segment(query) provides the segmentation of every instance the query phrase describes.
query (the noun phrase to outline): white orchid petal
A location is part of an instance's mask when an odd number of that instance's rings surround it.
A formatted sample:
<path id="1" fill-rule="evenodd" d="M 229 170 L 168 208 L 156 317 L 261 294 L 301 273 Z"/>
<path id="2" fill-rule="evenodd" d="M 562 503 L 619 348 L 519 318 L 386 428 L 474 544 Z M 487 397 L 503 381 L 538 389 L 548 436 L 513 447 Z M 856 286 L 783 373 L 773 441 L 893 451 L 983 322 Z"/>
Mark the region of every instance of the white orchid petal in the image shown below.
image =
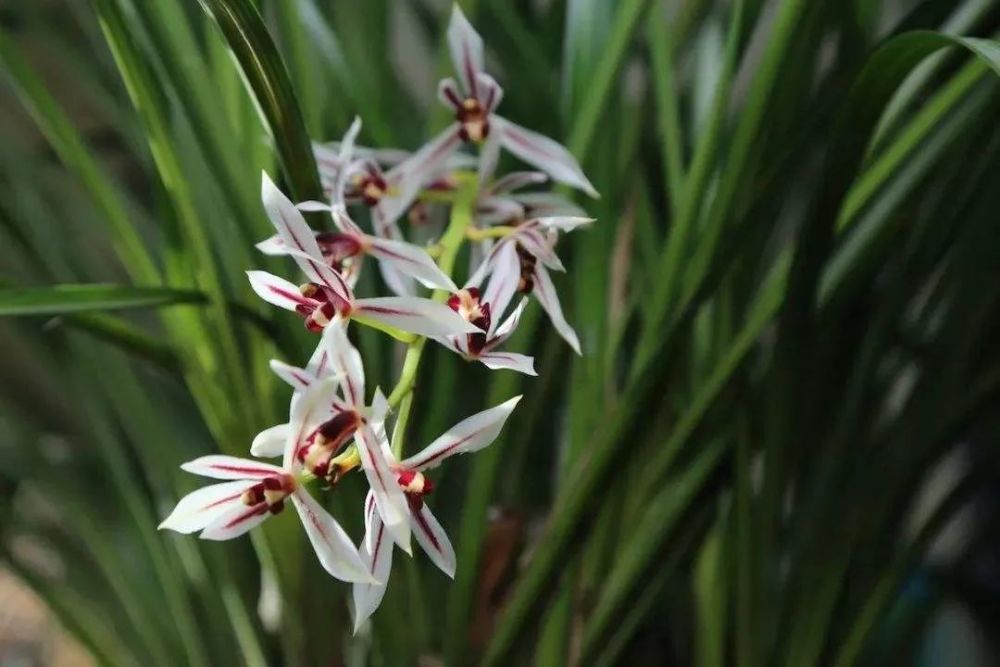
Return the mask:
<path id="1" fill-rule="evenodd" d="M 366 533 L 359 548 L 360 556 L 366 567 L 366 571 L 379 583 L 357 584 L 353 585 L 354 617 L 354 629 L 355 633 L 380 605 L 386 591 L 392 563 L 393 542 L 390 538 L 381 519 L 372 506 L 372 511 L 366 513 Z M 367 506 L 374 502 L 370 493 Z"/>
<path id="2" fill-rule="evenodd" d="M 476 75 L 483 70 L 483 41 L 464 15 L 458 5 L 454 4 L 447 31 L 447 37 L 452 61 L 459 78 L 468 94 L 474 97 L 478 97 Z"/>
<path id="3" fill-rule="evenodd" d="M 550 216 L 536 218 L 532 221 L 544 229 L 553 229 L 564 232 L 572 231 L 580 227 L 594 222 L 594 218 L 574 216 Z"/>
<path id="4" fill-rule="evenodd" d="M 558 332 L 570 345 L 578 355 L 582 354 L 578 337 L 573 329 L 565 319 L 558 296 L 548 273 L 544 267 L 536 264 L 534 274 L 534 286 L 532 291 L 547 314 Z"/>
<path id="5" fill-rule="evenodd" d="M 334 404 L 339 383 L 336 376 L 330 376 L 314 382 L 292 402 L 289 420 L 289 427 L 283 453 L 283 468 L 290 471 L 296 464 L 295 454 L 305 439 L 329 414 L 331 406 Z"/>
<path id="6" fill-rule="evenodd" d="M 503 243 L 498 247 L 489 282 L 483 294 L 483 299 L 490 305 L 491 323 L 491 332 L 496 330 L 497 324 L 501 320 L 518 288 L 521 275 L 520 261 L 515 245 L 511 243 Z"/>
<path id="7" fill-rule="evenodd" d="M 270 458 L 282 455 L 289 431 L 290 427 L 289 423 L 284 423 L 266 429 L 258 434 L 254 439 L 251 445 L 250 452 L 253 456 L 264 458 Z"/>
<path id="8" fill-rule="evenodd" d="M 387 176 L 387 180 L 396 191 L 392 197 L 384 197 L 380 203 L 383 217 L 387 222 L 394 222 L 408 209 L 421 189 L 438 176 L 440 170 L 450 156 L 462 143 L 459 133 L 460 129 L 457 124 L 452 124 L 414 153 L 410 158 L 396 166 Z"/>
<path id="9" fill-rule="evenodd" d="M 353 299 L 353 293 L 347 278 L 327 264 L 325 260 L 318 261 L 301 251 L 289 247 L 285 254 L 302 263 L 299 267 L 309 267 L 304 269 L 309 280 L 321 286 L 328 293 L 343 301 L 350 303 Z"/>
<path id="10" fill-rule="evenodd" d="M 463 96 L 458 87 L 458 85 L 453 78 L 448 77 L 439 81 L 437 89 L 437 95 L 440 102 L 445 106 L 450 108 L 455 111 L 461 110 L 461 104 Z"/>
<path id="11" fill-rule="evenodd" d="M 426 336 L 444 336 L 465 333 L 476 333 L 481 331 L 447 306 L 429 299 L 414 297 L 378 297 L 380 298 L 362 299 L 355 301 L 354 312 L 364 317 L 396 328 L 408 332 Z"/>
<path id="12" fill-rule="evenodd" d="M 544 237 L 538 228 L 522 226 L 517 233 L 517 239 L 519 244 L 529 253 L 538 259 L 549 268 L 561 272 L 565 272 L 565 267 L 555 252 L 553 247 L 545 236 Z"/>
<path id="13" fill-rule="evenodd" d="M 343 395 L 350 406 L 357 408 L 363 407 L 365 402 L 365 377 L 362 359 L 359 352 L 350 341 L 347 334 L 346 325 L 330 325 L 324 331 L 322 340 L 335 375 L 340 378 Z"/>
<path id="14" fill-rule="evenodd" d="M 324 378 L 334 373 L 331 364 L 328 351 L 326 345 L 321 337 L 317 345 L 306 366 L 306 371 L 312 376 L 318 378 Z"/>
<path id="15" fill-rule="evenodd" d="M 189 534 L 203 529 L 235 506 L 243 506 L 241 498 L 243 493 L 256 482 L 250 480 L 241 480 L 207 486 L 192 492 L 181 498 L 169 516 L 162 521 L 158 528 L 173 530 L 185 534 Z"/>
<path id="16" fill-rule="evenodd" d="M 315 233 L 306 223 L 300 212 L 284 194 L 273 183 L 266 172 L 262 172 L 261 197 L 269 218 L 278 231 L 288 249 L 287 254 L 291 255 L 303 272 L 310 280 L 324 286 L 342 299 L 349 302 L 352 297 L 349 289 L 341 276 L 326 264 L 315 238 Z"/>
<path id="17" fill-rule="evenodd" d="M 508 197 L 492 196 L 487 196 L 479 198 L 476 208 L 476 220 L 481 225 L 487 226 L 522 219 L 526 213 L 520 203 Z"/>
<path id="18" fill-rule="evenodd" d="M 524 192 L 511 194 L 511 197 L 523 207 L 527 216 L 552 216 L 585 217 L 585 210 L 563 196 L 555 193 L 547 192 Z"/>
<path id="19" fill-rule="evenodd" d="M 340 158 L 339 143 L 324 144 L 313 142 L 312 146 L 314 157 L 317 163 L 319 173 L 323 181 L 333 183 L 336 179 L 339 171 L 342 165 Z"/>
<path id="20" fill-rule="evenodd" d="M 316 307 L 317 301 L 302 296 L 298 286 L 288 281 L 267 272 L 254 270 L 246 272 L 252 288 L 257 295 L 267 302 L 286 310 L 295 311 L 298 306 Z"/>
<path id="21" fill-rule="evenodd" d="M 480 183 L 487 183 L 492 180 L 499 158 L 502 141 L 502 136 L 500 132 L 493 132 L 491 131 L 482 145 L 480 149 L 480 156 L 478 172 L 478 178 Z"/>
<path id="22" fill-rule="evenodd" d="M 420 508 L 412 511 L 410 517 L 411 529 L 417 541 L 436 566 L 450 578 L 454 578 L 456 566 L 456 556 L 451 543 L 446 533 L 425 503 Z"/>
<path id="23" fill-rule="evenodd" d="M 261 503 L 253 507 L 242 505 L 232 508 L 219 516 L 202 531 L 199 536 L 203 539 L 221 541 L 235 538 L 244 534 L 261 523 L 270 516 L 266 503 Z"/>
<path id="24" fill-rule="evenodd" d="M 408 517 L 409 511 L 406 499 L 394 473 L 390 467 L 378 438 L 368 424 L 358 430 L 356 440 L 359 456 L 375 499 L 375 505 L 386 529 L 396 543 L 407 553 L 411 553 Z"/>
<path id="25" fill-rule="evenodd" d="M 387 398 L 379 387 L 375 388 L 371 406 L 371 413 L 369 418 L 369 422 L 377 433 L 384 432 L 384 423 L 389 412 L 390 408 Z M 391 463 L 395 462 L 390 452 L 388 458 Z"/>
<path id="26" fill-rule="evenodd" d="M 534 171 L 517 171 L 506 174 L 492 183 L 487 190 L 494 195 L 510 193 L 521 188 L 533 185 L 540 185 L 546 183 L 549 179 L 548 175 L 542 172 Z"/>
<path id="27" fill-rule="evenodd" d="M 372 578 L 351 539 L 337 521 L 304 489 L 299 488 L 290 496 L 294 504 L 315 552 L 321 564 L 330 575 L 337 579 L 348 582 L 371 582 Z"/>
<path id="28" fill-rule="evenodd" d="M 278 360 L 270 360 L 269 365 L 271 369 L 277 376 L 288 384 L 296 391 L 301 391 L 307 388 L 310 384 L 316 380 L 316 376 L 309 372 L 308 370 L 293 366 Z"/>
<path id="29" fill-rule="evenodd" d="M 434 289 L 444 289 L 454 293 L 457 289 L 454 283 L 438 266 L 426 251 L 418 246 L 404 242 L 385 239 L 369 236 L 366 240 L 368 247 L 367 252 L 382 263 L 390 263 L 400 272 L 413 277 L 427 287 Z"/>
<path id="30" fill-rule="evenodd" d="M 420 470 L 437 466 L 444 459 L 453 455 L 481 450 L 493 442 L 499 434 L 505 422 L 521 398 L 517 396 L 501 404 L 473 415 L 455 425 L 420 452 L 402 462 L 400 466 L 407 469 Z"/>
<path id="31" fill-rule="evenodd" d="M 599 195 L 591 183 L 584 174 L 578 162 L 567 149 L 555 141 L 538 133 L 529 130 L 494 114 L 491 118 L 493 130 L 499 133 L 504 147 L 518 158 L 547 173 L 555 180 L 580 189 L 596 199 Z"/>
<path id="32" fill-rule="evenodd" d="M 534 358 L 529 356 L 518 353 L 506 352 L 484 352 L 477 357 L 479 361 L 492 370 L 511 370 L 532 376 L 538 376 L 534 368 Z"/>
<path id="33" fill-rule="evenodd" d="M 280 235 L 276 234 L 256 244 L 255 248 L 266 255 L 273 256 L 281 256 L 287 254 L 287 249 L 283 240 Z"/>
<path id="34" fill-rule="evenodd" d="M 504 342 L 511 336 L 518 326 L 521 315 L 528 301 L 527 297 L 523 297 L 516 308 L 511 314 L 494 332 L 487 342 L 487 349 L 491 350 Z"/>
<path id="35" fill-rule="evenodd" d="M 305 255 L 296 257 L 296 261 L 300 264 L 304 273 L 309 274 L 310 270 L 304 258 L 309 257 L 319 260 L 323 258 L 315 239 L 315 233 L 307 224 L 301 214 L 292 203 L 275 185 L 266 172 L 262 172 L 261 195 L 264 206 L 270 220 L 289 249 L 299 251 Z"/>
<path id="36" fill-rule="evenodd" d="M 217 479 L 244 480 L 257 480 L 284 473 L 282 468 L 253 460 L 223 455 L 207 455 L 185 463 L 180 466 L 186 472 Z"/>
<path id="37" fill-rule="evenodd" d="M 332 199 L 337 206 L 343 206 L 345 193 L 347 186 L 348 178 L 351 176 L 354 145 L 357 136 L 361 128 L 361 119 L 356 116 L 342 139 L 340 146 L 340 156 L 341 164 L 345 166 L 340 169 L 333 188 Z"/>
<path id="38" fill-rule="evenodd" d="M 396 241 L 403 242 L 404 238 L 395 220 L 385 217 L 393 211 L 385 209 L 389 205 L 388 198 L 383 198 L 372 211 L 372 220 L 375 233 L 379 238 Z M 378 265 L 384 281 L 391 291 L 398 296 L 411 296 L 416 293 L 413 279 L 402 273 L 392 264 L 379 261 Z"/>
<path id="39" fill-rule="evenodd" d="M 476 76 L 478 95 L 487 113 L 492 113 L 500 104 L 504 95 L 503 89 L 492 76 L 484 72 L 479 72 Z"/>

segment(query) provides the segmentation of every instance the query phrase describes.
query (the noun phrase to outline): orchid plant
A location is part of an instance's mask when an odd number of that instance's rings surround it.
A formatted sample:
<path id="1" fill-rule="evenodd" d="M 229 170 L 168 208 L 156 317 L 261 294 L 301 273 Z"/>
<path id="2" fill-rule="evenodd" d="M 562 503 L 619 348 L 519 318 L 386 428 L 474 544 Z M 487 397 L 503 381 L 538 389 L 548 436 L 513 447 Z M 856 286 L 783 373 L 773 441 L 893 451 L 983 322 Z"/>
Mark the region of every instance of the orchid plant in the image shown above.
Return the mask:
<path id="1" fill-rule="evenodd" d="M 189 472 L 226 481 L 197 490 L 182 499 L 160 527 L 218 540 L 241 536 L 292 501 L 322 566 L 335 578 L 353 583 L 355 630 L 378 608 L 388 582 L 394 545 L 411 554 L 411 534 L 443 573 L 454 577 L 456 556 L 447 535 L 426 502 L 435 485 L 427 472 L 453 455 L 481 450 L 498 438 L 520 395 L 460 421 L 420 452 L 405 457 L 406 431 L 419 363 L 428 339 L 486 367 L 535 375 L 534 360 L 526 354 L 497 350 L 513 335 L 531 294 L 542 305 L 558 333 L 580 354 L 580 341 L 564 315 L 548 270 L 566 270 L 554 250 L 560 234 L 593 222 L 560 194 L 516 192 L 554 180 L 597 196 L 569 150 L 496 114 L 503 90 L 484 70 L 483 42 L 456 6 L 448 30 L 448 42 L 460 84 L 446 78 L 438 87 L 443 101 L 454 109 L 454 123 L 414 153 L 354 146 L 362 123 L 357 119 L 337 145 L 315 145 L 328 202 L 293 202 L 263 173 L 261 202 L 277 233 L 256 246 L 265 254 L 291 257 L 306 280 L 299 284 L 263 271 L 247 271 L 251 287 L 264 301 L 301 315 L 308 330 L 320 334 L 318 347 L 304 368 L 273 360 L 271 370 L 292 387 L 288 422 L 265 429 L 252 441 L 250 455 L 261 458 L 281 457 L 281 465 L 226 456 L 206 456 L 182 465 Z M 378 387 L 368 397 L 362 356 L 350 340 L 351 323 L 373 327 L 408 344 L 397 383 L 387 397 Z M 357 545 L 312 494 L 335 491 L 338 483 L 355 469 L 363 471 L 370 488 L 363 510 L 366 533 Z M 409 242 L 398 224 L 403 214 L 432 191 L 451 205 L 451 222 L 441 238 L 425 247 Z M 378 262 L 385 283 L 396 295 L 358 298 L 354 291 L 367 256 Z M 494 176 L 501 147 L 541 171 Z M 452 277 L 456 256 L 463 245 L 478 262 L 460 289 Z M 334 231 L 311 230 L 302 212 L 328 216 Z M 353 217 L 356 206 L 370 209 L 371 233 Z M 386 434 L 391 413 L 395 413 L 392 442 Z"/>

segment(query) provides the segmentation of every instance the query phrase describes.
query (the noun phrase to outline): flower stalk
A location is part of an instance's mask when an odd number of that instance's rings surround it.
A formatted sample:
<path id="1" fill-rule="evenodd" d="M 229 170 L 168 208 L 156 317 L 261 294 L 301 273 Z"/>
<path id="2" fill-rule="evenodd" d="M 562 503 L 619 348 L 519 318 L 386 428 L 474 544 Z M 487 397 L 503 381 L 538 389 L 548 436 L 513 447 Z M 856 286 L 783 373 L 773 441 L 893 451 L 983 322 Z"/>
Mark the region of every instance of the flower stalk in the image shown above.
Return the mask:
<path id="1" fill-rule="evenodd" d="M 473 173 L 464 173 L 458 180 L 459 186 L 454 195 L 448 227 L 439 244 L 438 264 L 444 274 L 450 277 L 454 269 L 454 265 L 457 254 L 471 229 L 474 208 L 476 200 L 478 181 Z M 392 451 L 397 458 L 401 458 L 406 429 L 412 404 L 412 394 L 427 338 L 418 336 L 408 346 L 400 376 L 388 399 L 390 407 L 399 407 L 396 425 L 392 442 Z M 432 296 L 434 301 L 443 302 L 450 296 L 443 290 L 436 290 Z"/>

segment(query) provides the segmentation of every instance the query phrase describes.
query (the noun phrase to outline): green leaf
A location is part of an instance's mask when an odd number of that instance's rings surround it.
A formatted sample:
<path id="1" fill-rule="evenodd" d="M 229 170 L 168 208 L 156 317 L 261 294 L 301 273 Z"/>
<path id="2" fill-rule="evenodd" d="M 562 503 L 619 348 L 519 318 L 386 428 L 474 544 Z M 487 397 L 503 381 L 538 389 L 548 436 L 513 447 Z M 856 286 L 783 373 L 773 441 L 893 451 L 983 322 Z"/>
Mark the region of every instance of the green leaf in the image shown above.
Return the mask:
<path id="1" fill-rule="evenodd" d="M 42 287 L 6 288 L 0 290 L 0 316 L 53 315 L 93 311 L 160 307 L 179 304 L 202 304 L 206 302 L 205 294 L 197 291 L 162 288 L 149 288 L 102 284 L 64 284 Z"/>
<path id="2" fill-rule="evenodd" d="M 29 66 L 5 32 L 0 30 L 0 60 L 4 65 L 3 70 L 11 79 L 20 96 L 62 161 L 71 169 L 90 194 L 100 212 L 105 216 L 115 236 L 115 242 L 119 256 L 134 279 L 139 283 L 154 284 L 159 283 L 159 271 L 124 204 L 116 186 L 112 183 L 81 137 L 79 132 L 51 95 L 46 85 Z"/>
<path id="3" fill-rule="evenodd" d="M 201 0 L 202 6 L 208 11 L 220 28 L 241 69 L 255 99 L 266 125 L 270 130 L 285 174 L 292 199 L 296 201 L 323 200 L 323 195 L 308 133 L 284 63 L 254 3 L 249 0 Z"/>

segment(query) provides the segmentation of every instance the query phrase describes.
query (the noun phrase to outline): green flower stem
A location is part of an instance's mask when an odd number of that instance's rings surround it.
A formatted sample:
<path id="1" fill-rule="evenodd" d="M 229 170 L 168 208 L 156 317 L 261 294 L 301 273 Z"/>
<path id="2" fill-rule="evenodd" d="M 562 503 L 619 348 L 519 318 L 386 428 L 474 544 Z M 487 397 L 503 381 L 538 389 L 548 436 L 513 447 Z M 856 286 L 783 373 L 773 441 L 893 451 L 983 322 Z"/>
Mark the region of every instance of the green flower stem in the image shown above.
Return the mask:
<path id="1" fill-rule="evenodd" d="M 474 174 L 462 175 L 453 201 L 449 225 L 439 244 L 440 250 L 438 265 L 446 275 L 451 276 L 458 251 L 466 238 L 466 231 L 470 224 L 476 199 L 477 183 Z M 398 381 L 388 398 L 390 407 L 400 406 L 393 437 L 392 450 L 397 460 L 402 458 L 403 442 L 412 404 L 412 394 L 426 341 L 426 337 L 419 337 L 409 345 Z M 444 302 L 449 296 L 446 290 L 436 290 L 432 297 L 435 301 Z"/>

